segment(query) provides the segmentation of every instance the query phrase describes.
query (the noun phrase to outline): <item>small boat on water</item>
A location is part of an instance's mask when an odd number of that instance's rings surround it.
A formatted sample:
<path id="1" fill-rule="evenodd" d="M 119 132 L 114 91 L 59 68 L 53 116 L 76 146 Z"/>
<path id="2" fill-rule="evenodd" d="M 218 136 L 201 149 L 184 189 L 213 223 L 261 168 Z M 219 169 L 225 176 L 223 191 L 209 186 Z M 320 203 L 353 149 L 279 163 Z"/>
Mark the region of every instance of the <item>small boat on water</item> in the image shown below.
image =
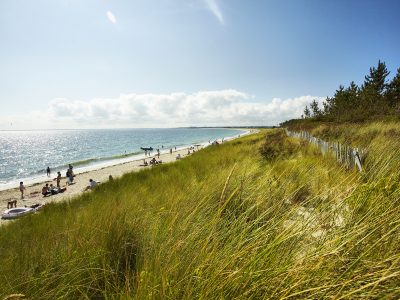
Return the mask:
<path id="1" fill-rule="evenodd" d="M 38 204 L 34 205 L 30 206 L 32 207 L 19 207 L 8 209 L 3 212 L 1 216 L 2 219 L 13 219 L 21 217 L 25 215 L 33 213 L 42 207 L 44 205 Z"/>

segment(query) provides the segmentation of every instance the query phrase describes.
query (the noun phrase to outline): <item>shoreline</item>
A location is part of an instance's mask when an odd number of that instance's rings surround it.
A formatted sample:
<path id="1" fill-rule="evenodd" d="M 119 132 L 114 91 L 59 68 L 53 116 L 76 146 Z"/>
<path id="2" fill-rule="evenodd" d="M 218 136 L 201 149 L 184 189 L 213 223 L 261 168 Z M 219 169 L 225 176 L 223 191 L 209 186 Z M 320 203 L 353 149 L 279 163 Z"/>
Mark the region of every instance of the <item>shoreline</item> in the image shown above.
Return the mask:
<path id="1" fill-rule="evenodd" d="M 147 159 L 143 151 L 139 150 L 138 152 L 130 154 L 120 154 L 115 156 L 115 158 L 111 157 L 100 158 L 93 158 L 85 159 L 85 161 L 93 161 L 85 164 L 79 163 L 82 161 L 70 162 L 74 167 L 74 173 L 77 174 L 93 171 L 107 167 L 143 159 Z M 30 186 L 36 183 L 42 183 L 48 181 L 57 176 L 57 171 L 61 172 L 62 176 L 64 176 L 67 169 L 67 165 L 52 167 L 52 173 L 50 177 L 46 176 L 45 170 L 23 177 L 0 183 L 0 192 L 3 191 L 19 187 L 19 182 L 23 181 L 25 186 Z M 169 153 L 170 148 L 177 150 L 182 149 L 186 149 L 191 146 L 195 145 L 201 145 L 201 147 L 208 145 L 208 141 L 195 142 L 197 143 L 178 145 L 160 149 L 160 154 Z M 242 132 L 235 135 L 222 138 L 227 141 L 234 138 L 248 134 L 253 130 L 244 128 L 237 128 L 236 130 Z M 156 154 L 156 150 L 154 147 L 152 154 Z M 217 140 L 221 141 L 221 137 Z"/>
<path id="2" fill-rule="evenodd" d="M 88 184 L 90 179 L 100 182 L 107 182 L 110 174 L 115 179 L 120 177 L 126 173 L 135 172 L 145 168 L 151 168 L 151 166 L 142 166 L 144 157 L 133 160 L 122 162 L 112 165 L 105 166 L 91 170 L 79 170 L 75 175 L 74 184 L 70 185 L 66 185 L 66 180 L 65 176 L 62 177 L 60 187 L 66 186 L 67 190 L 63 193 L 58 194 L 46 197 L 42 197 L 41 190 L 42 186 L 46 183 L 56 185 L 56 181 L 52 177 L 42 181 L 26 184 L 25 196 L 22 200 L 18 186 L 0 191 L 0 201 L 1 213 L 7 209 L 7 202 L 11 200 L 17 200 L 17 207 L 29 206 L 31 205 L 65 201 L 83 193 Z M 175 162 L 178 154 L 183 158 L 194 154 L 188 154 L 188 149 L 192 146 L 185 146 L 172 151 L 172 153 L 160 153 L 160 158 L 158 159 L 156 153 L 145 158 L 148 163 L 154 156 L 157 160 L 162 160 L 163 164 Z M 254 130 L 249 130 L 239 136 L 240 137 L 254 133 Z M 224 138 L 224 141 L 229 141 L 238 138 L 238 135 L 232 137 Z M 196 152 L 201 150 L 211 145 L 202 143 L 202 145 Z M 10 221 L 0 219 L 0 226 Z"/>

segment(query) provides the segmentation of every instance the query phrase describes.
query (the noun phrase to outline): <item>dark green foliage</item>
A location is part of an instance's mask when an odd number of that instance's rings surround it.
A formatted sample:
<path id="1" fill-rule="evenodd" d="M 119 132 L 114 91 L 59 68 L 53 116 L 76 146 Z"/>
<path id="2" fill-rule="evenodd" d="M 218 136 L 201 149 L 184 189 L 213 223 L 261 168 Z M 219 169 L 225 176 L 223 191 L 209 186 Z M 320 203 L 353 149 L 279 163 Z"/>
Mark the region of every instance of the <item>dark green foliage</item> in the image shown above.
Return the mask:
<path id="1" fill-rule="evenodd" d="M 291 138 L 289 138 L 284 130 L 275 130 L 267 133 L 265 142 L 261 145 L 260 149 L 260 153 L 261 153 L 263 157 L 270 161 L 272 161 L 278 158 L 284 158 L 290 156 L 299 150 L 299 146 L 298 141 L 296 141 Z"/>
<path id="2" fill-rule="evenodd" d="M 386 100 L 392 109 L 393 108 L 398 114 L 400 110 L 400 68 L 398 68 L 395 76 L 392 80 L 388 85 L 386 91 L 386 95 L 385 93 Z"/>
<path id="3" fill-rule="evenodd" d="M 382 96 L 385 89 L 387 85 L 386 81 L 386 77 L 390 74 L 386 67 L 385 63 L 379 60 L 377 68 L 373 67 L 370 68 L 370 74 L 366 76 L 365 75 L 365 80 L 364 84 L 363 89 L 368 89 L 376 96 Z"/>
<path id="4" fill-rule="evenodd" d="M 310 118 L 311 116 L 310 109 L 309 111 L 308 106 L 306 106 L 304 110 L 304 118 Z"/>
<path id="5" fill-rule="evenodd" d="M 320 118 L 322 114 L 321 110 L 319 109 L 318 104 L 316 100 L 313 100 L 311 104 L 310 105 L 311 110 L 314 118 Z"/>
<path id="6" fill-rule="evenodd" d="M 332 121 L 341 123 L 346 122 L 362 122 L 368 120 L 382 119 L 388 116 L 398 116 L 400 112 L 400 67 L 391 82 L 387 82 L 387 77 L 389 73 L 384 62 L 378 61 L 377 67 L 371 67 L 369 73 L 365 78 L 364 82 L 359 88 L 353 80 L 348 87 L 341 85 L 335 92 L 333 97 L 327 97 L 323 104 L 323 108 L 321 111 L 315 99 L 310 105 L 305 108 L 304 112 L 302 124 L 311 120 L 316 121 Z M 284 121 L 281 125 L 286 127 L 290 124 Z"/>

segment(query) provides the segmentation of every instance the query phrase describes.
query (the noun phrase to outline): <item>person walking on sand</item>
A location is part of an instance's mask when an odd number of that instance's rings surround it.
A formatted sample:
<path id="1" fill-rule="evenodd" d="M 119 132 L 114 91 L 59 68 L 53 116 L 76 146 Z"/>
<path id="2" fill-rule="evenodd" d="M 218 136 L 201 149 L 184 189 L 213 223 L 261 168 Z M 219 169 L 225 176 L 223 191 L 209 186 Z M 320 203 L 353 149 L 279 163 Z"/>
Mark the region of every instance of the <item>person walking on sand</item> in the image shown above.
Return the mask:
<path id="1" fill-rule="evenodd" d="M 23 182 L 20 182 L 19 191 L 20 189 L 21 195 L 21 199 L 24 199 L 24 193 L 26 189 L 24 185 L 23 186 Z"/>
<path id="2" fill-rule="evenodd" d="M 51 173 L 50 167 L 48 165 L 47 170 L 47 176 L 50 177 Z"/>

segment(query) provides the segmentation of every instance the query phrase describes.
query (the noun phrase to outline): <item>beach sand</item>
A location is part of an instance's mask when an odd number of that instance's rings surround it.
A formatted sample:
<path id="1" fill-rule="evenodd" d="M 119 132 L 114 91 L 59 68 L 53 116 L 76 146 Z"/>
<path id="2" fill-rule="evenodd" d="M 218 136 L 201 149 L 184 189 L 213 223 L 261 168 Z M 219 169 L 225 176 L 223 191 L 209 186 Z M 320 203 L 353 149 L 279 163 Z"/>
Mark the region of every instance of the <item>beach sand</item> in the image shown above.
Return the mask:
<path id="1" fill-rule="evenodd" d="M 126 173 L 137 171 L 143 168 L 151 168 L 151 166 L 144 167 L 139 165 L 143 164 L 143 159 L 133 161 L 106 167 L 100 169 L 77 174 L 74 179 L 74 184 L 66 186 L 66 178 L 62 177 L 60 185 L 68 187 L 64 193 L 62 193 L 46 197 L 42 197 L 41 190 L 45 183 L 51 183 L 56 187 L 56 180 L 51 180 L 45 181 L 31 185 L 26 187 L 25 196 L 22 200 L 19 188 L 16 188 L 0 191 L 0 213 L 7 209 L 7 202 L 14 199 L 17 200 L 17 207 L 29 206 L 35 204 L 41 204 L 53 202 L 58 202 L 67 200 L 82 193 L 89 183 L 89 178 L 99 182 L 105 182 L 109 180 L 109 174 L 115 179 Z M 182 158 L 188 156 L 188 148 L 186 148 L 173 151 L 172 155 L 169 153 L 161 154 L 159 159 L 154 155 L 153 155 L 145 159 L 148 163 L 152 157 L 156 157 L 157 160 L 162 160 L 163 164 L 176 161 L 176 157 L 179 153 Z M 0 219 L 0 225 L 12 222 L 9 220 Z"/>

